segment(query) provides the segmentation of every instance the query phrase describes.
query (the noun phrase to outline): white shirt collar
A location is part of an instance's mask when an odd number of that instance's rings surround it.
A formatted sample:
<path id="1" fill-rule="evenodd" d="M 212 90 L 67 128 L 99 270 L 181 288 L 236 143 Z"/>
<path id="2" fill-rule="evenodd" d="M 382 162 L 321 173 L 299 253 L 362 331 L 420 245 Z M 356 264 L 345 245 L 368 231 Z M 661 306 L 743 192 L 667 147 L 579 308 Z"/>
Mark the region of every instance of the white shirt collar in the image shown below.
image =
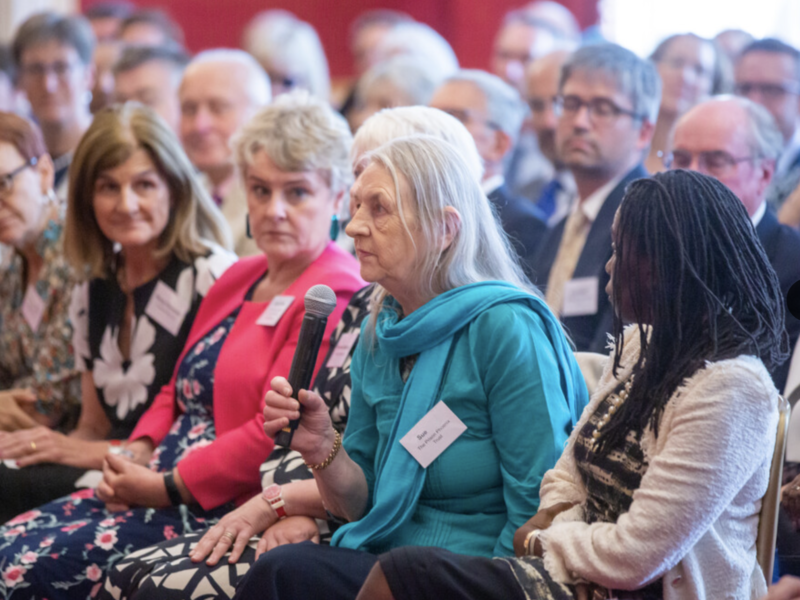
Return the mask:
<path id="1" fill-rule="evenodd" d="M 751 221 L 754 227 L 757 227 L 763 218 L 765 214 L 767 207 L 767 202 L 763 200 L 761 204 L 751 218 Z"/>
<path id="2" fill-rule="evenodd" d="M 484 180 L 481 184 L 482 189 L 487 196 L 489 195 L 501 187 L 505 182 L 504 176 L 501 174 L 496 174 Z"/>
<path id="3" fill-rule="evenodd" d="M 583 211 L 587 219 L 593 224 L 606 199 L 611 192 L 619 183 L 627 173 L 626 172 L 609 181 L 604 185 L 593 193 L 587 198 L 578 204 L 578 208 Z"/>
<path id="4" fill-rule="evenodd" d="M 792 137 L 786 145 L 777 162 L 775 176 L 783 176 L 788 170 L 800 151 L 800 125 L 796 128 Z"/>

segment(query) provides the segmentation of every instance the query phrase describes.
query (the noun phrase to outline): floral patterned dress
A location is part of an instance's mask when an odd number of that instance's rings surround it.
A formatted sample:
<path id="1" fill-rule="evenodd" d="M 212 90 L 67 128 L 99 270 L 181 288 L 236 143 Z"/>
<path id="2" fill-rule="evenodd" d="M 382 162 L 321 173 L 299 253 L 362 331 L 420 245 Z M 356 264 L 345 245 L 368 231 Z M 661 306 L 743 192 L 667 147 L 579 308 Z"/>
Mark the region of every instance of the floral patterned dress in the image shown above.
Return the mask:
<path id="1" fill-rule="evenodd" d="M 233 508 L 230 503 L 206 512 L 198 506 L 182 506 L 159 509 L 137 508 L 120 513 L 109 513 L 91 490 L 82 490 L 14 518 L 0 529 L 0 597 L 20 599 L 45 598 L 49 600 L 95 598 L 109 567 L 136 550 L 186 534 L 203 530 Z M 192 451 L 209 444 L 215 439 L 213 411 L 214 368 L 221 349 L 238 313 L 237 309 L 204 337 L 187 353 L 180 365 L 176 382 L 176 398 L 182 410 L 169 433 L 155 450 L 149 466 L 154 470 L 163 471 L 171 470 Z"/>

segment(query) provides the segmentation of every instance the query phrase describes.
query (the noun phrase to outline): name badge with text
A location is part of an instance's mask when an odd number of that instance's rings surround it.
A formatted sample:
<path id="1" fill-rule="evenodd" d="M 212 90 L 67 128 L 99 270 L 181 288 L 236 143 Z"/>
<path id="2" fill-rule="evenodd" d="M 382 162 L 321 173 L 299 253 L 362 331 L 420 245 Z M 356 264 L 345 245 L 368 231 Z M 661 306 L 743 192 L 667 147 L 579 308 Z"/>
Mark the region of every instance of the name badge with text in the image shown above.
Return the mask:
<path id="1" fill-rule="evenodd" d="M 426 468 L 454 442 L 468 428 L 463 423 L 444 402 L 440 401 L 399 441 L 423 468 Z"/>
<path id="2" fill-rule="evenodd" d="M 275 326 L 279 322 L 283 315 L 290 306 L 294 300 L 293 296 L 278 295 L 274 297 L 268 306 L 256 322 L 256 324 L 264 326 Z"/>
<path id="3" fill-rule="evenodd" d="M 341 368 L 345 365 L 346 360 L 349 355 L 359 336 L 360 330 L 352 331 L 354 332 L 342 334 L 334 350 L 326 364 L 326 368 Z"/>
<path id="4" fill-rule="evenodd" d="M 46 307 L 45 301 L 39 295 L 34 286 L 28 286 L 22 302 L 21 313 L 33 332 L 37 331 L 44 315 Z"/>
<path id="5" fill-rule="evenodd" d="M 175 291 L 162 281 L 158 281 L 145 309 L 145 314 L 150 317 L 153 321 L 160 325 L 172 335 L 176 337 L 190 308 L 190 304 L 183 300 Z"/>
<path id="6" fill-rule="evenodd" d="M 563 317 L 570 317 L 592 315 L 596 314 L 598 310 L 598 295 L 599 277 L 584 277 L 570 280 L 566 282 L 564 287 L 563 304 L 561 315 Z"/>

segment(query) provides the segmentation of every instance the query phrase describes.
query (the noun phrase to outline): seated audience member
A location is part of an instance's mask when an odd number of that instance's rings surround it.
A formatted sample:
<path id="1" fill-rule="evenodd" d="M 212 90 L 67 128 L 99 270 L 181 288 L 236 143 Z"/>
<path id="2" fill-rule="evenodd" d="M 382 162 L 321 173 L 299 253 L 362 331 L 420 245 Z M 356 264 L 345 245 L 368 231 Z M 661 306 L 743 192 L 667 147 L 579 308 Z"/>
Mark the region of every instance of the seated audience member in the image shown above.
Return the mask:
<path id="1" fill-rule="evenodd" d="M 121 56 L 113 68 L 115 94 L 117 102 L 137 101 L 151 108 L 164 119 L 171 128 L 177 133 L 180 127 L 181 111 L 178 92 L 184 70 L 189 60 L 188 56 L 181 48 L 173 46 L 135 46 L 125 48 Z"/>
<path id="2" fill-rule="evenodd" d="M 171 45 L 184 46 L 184 34 L 180 26 L 161 9 L 142 9 L 134 12 L 122 21 L 119 28 L 118 37 L 120 41 L 126 45 Z"/>
<path id="3" fill-rule="evenodd" d="M 92 62 L 95 40 L 88 22 L 82 16 L 62 16 L 48 11 L 31 16 L 17 29 L 12 47 L 20 89 L 24 91 L 31 106 L 32 114 L 41 129 L 48 152 L 53 159 L 55 171 L 54 188 L 59 199 L 65 202 L 68 188 L 67 175 L 74 151 L 92 119 L 89 106 L 94 77 Z"/>
<path id="4" fill-rule="evenodd" d="M 330 96 L 330 79 L 327 59 L 318 35 L 313 26 L 306 22 L 300 20 L 290 13 L 282 10 L 270 10 L 259 14 L 248 23 L 243 34 L 242 47 L 255 58 L 269 75 L 273 97 L 297 89 L 304 89 L 323 100 L 328 101 Z"/>
<path id="5" fill-rule="evenodd" d="M 414 136 L 391 141 L 369 154 L 351 194 L 353 217 L 346 230 L 354 238 L 363 278 L 377 284 L 371 318 L 362 325 L 362 338 L 351 363 L 352 393 L 344 446 L 331 424 L 324 401 L 316 393 L 300 392 L 304 410 L 291 446 L 313 470 L 317 486 L 309 489 L 306 506 L 318 517 L 327 510 L 348 522 L 334 532 L 331 547 L 305 543 L 280 546 L 262 555 L 238 587 L 237 598 L 307 598 L 324 588 L 328 598 L 353 598 L 380 552 L 405 545 L 435 545 L 480 556 L 511 555 L 513 535 L 527 507 L 536 506 L 540 477 L 561 451 L 565 437 L 585 402 L 586 388 L 559 323 L 525 280 L 486 198 L 462 156 L 451 144 L 429 136 Z M 266 398 L 264 430 L 271 436 L 299 415 L 286 380 L 278 378 Z M 467 428 L 442 455 L 434 456 L 411 455 L 400 438 L 410 432 L 415 439 L 429 439 L 430 432 L 457 421 Z M 433 417 L 429 425 L 412 430 L 430 410 L 454 415 Z"/>
<path id="6" fill-rule="evenodd" d="M 350 115 L 349 122 L 354 133 L 371 116 L 383 109 L 406 106 L 427 105 L 435 90 L 442 80 L 435 69 L 431 69 L 427 63 L 417 57 L 400 55 L 379 63 L 362 76 L 357 84 L 355 105 Z"/>
<path id="7" fill-rule="evenodd" d="M 44 145 L 41 133 L 35 125 L 19 116 L 0 111 L 0 243 L 14 249 L 11 260 L 0 272 L 0 430 L 7 431 L 33 427 L 41 423 L 66 429 L 73 425 L 80 408 L 80 376 L 75 368 L 71 344 L 72 328 L 68 318 L 69 301 L 75 280 L 63 255 L 63 211 L 53 193 L 53 165 Z"/>
<path id="8" fill-rule="evenodd" d="M 523 9 L 529 16 L 546 24 L 552 29 L 564 40 L 576 47 L 581 43 L 581 28 L 575 17 L 569 9 L 562 3 L 550 0 L 534 0 L 523 7 Z"/>
<path id="9" fill-rule="evenodd" d="M 253 57 L 241 50 L 217 49 L 200 53 L 187 65 L 179 90 L 179 97 L 181 109 L 180 136 L 189 159 L 204 174 L 213 198 L 219 206 L 233 234 L 235 252 L 241 257 L 261 252 L 255 241 L 246 235 L 247 200 L 243 183 L 236 173 L 230 144 L 231 136 L 261 108 L 270 102 L 271 96 L 269 78 Z"/>
<path id="10" fill-rule="evenodd" d="M 574 43 L 562 38 L 560 33 L 548 23 L 533 16 L 523 8 L 510 11 L 504 18 L 503 22 L 495 38 L 491 60 L 491 71 L 514 87 L 523 95 L 525 86 L 525 69 L 530 62 L 558 49 L 573 49 Z M 506 164 L 506 180 L 513 194 L 534 200 L 540 194 L 543 186 L 552 175 L 551 167 L 538 148 L 535 136 L 529 125 L 524 125 L 514 150 Z"/>
<path id="11" fill-rule="evenodd" d="M 414 598 L 494 598 L 506 600 L 612 598 L 758 598 L 767 591 L 763 573 L 756 560 L 756 540 L 761 499 L 767 488 L 777 424 L 779 397 L 767 369 L 784 358 L 783 302 L 778 283 L 740 201 L 717 180 L 698 173 L 675 171 L 631 183 L 614 219 L 614 253 L 607 266 L 612 278 L 607 289 L 615 308 L 613 357 L 555 468 L 545 475 L 540 491 L 542 509 L 514 534 L 516 558 L 495 560 L 457 555 L 440 548 L 400 548 L 380 556 L 358 598 L 376 600 Z"/>
<path id="12" fill-rule="evenodd" d="M 73 290 L 69 316 L 74 332 L 75 364 L 81 372 L 82 406 L 78 427 L 67 435 L 40 426 L 0 437 L 0 458 L 16 460 L 19 470 L 4 462 L 0 469 L 0 523 L 23 511 L 75 491 L 75 485 L 87 469 L 100 469 L 108 450 L 127 438 L 162 386 L 168 383 L 197 311 L 201 299 L 217 275 L 236 258 L 218 247 L 230 239 L 218 212 L 200 186 L 173 133 L 151 110 L 133 105 L 122 105 L 99 112 L 77 149 L 71 177 L 65 234 L 65 254 L 78 277 L 90 279 Z M 70 516 L 61 511 L 60 519 Z"/>
<path id="13" fill-rule="evenodd" d="M 762 107 L 744 98 L 728 96 L 713 99 L 700 104 L 691 110 L 678 121 L 674 132 L 673 149 L 669 162 L 671 167 L 696 170 L 717 178 L 739 197 L 751 219 L 770 264 L 777 274 L 784 299 L 792 284 L 800 279 L 800 233 L 778 222 L 773 211 L 765 201 L 781 146 L 781 138 L 773 119 Z M 787 378 L 790 360 L 782 364 L 774 364 L 770 372 L 777 388 L 783 390 Z M 800 321 L 787 312 L 785 324 L 792 349 L 800 335 Z"/>
<path id="14" fill-rule="evenodd" d="M 93 114 L 108 106 L 114 102 L 114 81 L 113 68 L 119 57 L 123 48 L 122 44 L 117 41 L 98 42 L 93 57 L 93 64 L 95 73 L 94 84 L 91 94 L 90 110 Z"/>
<path id="15" fill-rule="evenodd" d="M 0 45 L 0 111 L 5 112 L 11 112 L 23 114 L 25 101 L 16 85 L 17 77 L 16 69 L 10 47 L 4 45 Z"/>
<path id="16" fill-rule="evenodd" d="M 436 31 L 426 24 L 413 21 L 399 23 L 384 35 L 375 49 L 376 64 L 397 56 L 409 56 L 427 64 L 434 76 L 440 79 L 444 79 L 457 71 L 459 66 L 455 53 L 449 43 Z"/>
<path id="17" fill-rule="evenodd" d="M 538 284 L 546 287 L 546 301 L 553 311 L 559 314 L 578 351 L 605 352 L 613 319 L 613 310 L 604 291 L 609 278 L 603 267 L 612 254 L 611 224 L 626 187 L 632 181 L 647 175 L 640 162 L 650 142 L 660 99 L 660 83 L 653 64 L 612 43 L 583 47 L 571 55 L 562 69 L 556 108 L 559 116 L 556 134 L 558 153 L 573 175 L 577 186 L 578 198 L 567 217 L 548 231 L 530 267 Z"/>
<path id="18" fill-rule="evenodd" d="M 545 216 L 549 225 L 554 225 L 563 219 L 568 213 L 576 197 L 575 181 L 558 154 L 556 146 L 556 131 L 557 119 L 554 108 L 554 103 L 558 95 L 559 81 L 562 66 L 568 59 L 570 52 L 560 49 L 531 62 L 526 69 L 526 96 L 530 109 L 530 123 L 542 154 L 550 163 L 554 171 L 553 177 L 541 190 L 537 197 L 533 198 L 535 204 Z"/>
<path id="19" fill-rule="evenodd" d="M 764 106 L 774 118 L 783 138 L 783 150 L 776 164 L 767 198 L 770 205 L 777 210 L 800 182 L 800 103 L 797 98 L 800 93 L 800 51 L 776 39 L 762 39 L 754 42 L 743 49 L 735 65 L 735 87 L 736 93 Z"/>
<path id="20" fill-rule="evenodd" d="M 321 543 L 329 543 L 331 527 L 323 520 L 319 528 L 309 517 L 294 515 L 281 520 L 266 498 L 258 495 L 224 517 L 201 538 L 199 533 L 176 538 L 135 553 L 115 565 L 110 571 L 100 598 L 141 598 L 169 594 L 173 600 L 195 598 L 207 595 L 230 599 L 234 596 L 236 586 L 260 554 L 278 545 L 317 537 Z M 383 110 L 369 119 L 355 137 L 351 154 L 357 171 L 363 168 L 360 159 L 368 152 L 393 139 L 418 133 L 433 135 L 451 143 L 460 151 L 476 181 L 480 182 L 483 169 L 474 141 L 461 123 L 441 111 L 425 107 L 403 107 Z M 351 386 L 350 367 L 362 323 L 369 313 L 370 298 L 376 286 L 372 283 L 355 294 L 331 337 L 329 350 L 315 381 L 314 391 L 326 401 L 333 425 L 339 433 L 343 434 L 349 411 Z M 292 449 L 276 446 L 261 468 L 262 488 L 273 501 L 294 495 L 301 480 L 313 478 L 310 469 L 299 466 L 301 456 Z M 168 580 L 170 587 L 168 593 L 163 583 Z M 264 531 L 261 540 L 254 536 Z"/>
<path id="21" fill-rule="evenodd" d="M 498 77 L 480 70 L 463 70 L 448 78 L 435 92 L 429 105 L 450 114 L 463 123 L 473 137 L 484 164 L 484 176 L 481 187 L 492 202 L 503 228 L 511 241 L 516 254 L 530 260 L 547 228 L 543 214 L 529 201 L 512 195 L 505 183 L 503 172 L 505 158 L 510 154 L 518 137 L 526 109 L 517 91 Z"/>
<path id="22" fill-rule="evenodd" d="M 98 43 L 113 41 L 118 39 L 120 27 L 123 21 L 133 13 L 135 9 L 134 5 L 129 2 L 122 0 L 114 0 L 110 1 L 104 1 L 91 5 L 83 11 L 83 16 L 89 21 Z"/>
<path id="23" fill-rule="evenodd" d="M 88 597 L 109 567 L 132 551 L 203 528 L 259 491 L 258 468 L 274 446 L 261 430 L 263 398 L 272 378 L 289 372 L 304 315 L 303 298 L 310 287 L 321 283 L 330 286 L 336 295 L 336 307 L 330 317 L 320 357 L 327 353 L 327 341 L 353 293 L 363 286 L 355 259 L 330 242 L 330 221 L 343 201 L 349 177 L 348 153 L 352 139 L 345 121 L 320 100 L 288 95 L 260 112 L 241 130 L 235 143 L 237 161 L 246 184 L 252 233 L 263 254 L 241 261 L 229 269 L 204 300 L 173 375 L 131 435 L 128 446 L 143 460 L 134 462 L 109 454 L 104 463 L 104 478 L 96 493 L 68 496 L 8 524 L 0 536 L 15 541 L 0 552 L 2 564 L 28 565 L 18 560 L 22 546 L 39 548 L 43 540 L 53 539 L 53 545 L 26 572 L 24 594 L 55 599 Z M 87 568 L 97 575 L 84 578 Z M 60 554 L 54 559 L 53 548 L 59 548 Z M 263 317 L 270 305 L 274 312 Z"/>
<path id="24" fill-rule="evenodd" d="M 698 103 L 707 99 L 710 95 L 720 93 L 722 82 L 722 72 L 721 57 L 711 41 L 690 33 L 670 36 L 661 42 L 650 56 L 650 60 L 655 64 L 662 82 L 662 93 L 658 116 L 649 153 L 645 161 L 645 166 L 650 173 L 666 170 L 663 161 L 670 150 L 668 146 L 675 123 L 684 113 Z"/>

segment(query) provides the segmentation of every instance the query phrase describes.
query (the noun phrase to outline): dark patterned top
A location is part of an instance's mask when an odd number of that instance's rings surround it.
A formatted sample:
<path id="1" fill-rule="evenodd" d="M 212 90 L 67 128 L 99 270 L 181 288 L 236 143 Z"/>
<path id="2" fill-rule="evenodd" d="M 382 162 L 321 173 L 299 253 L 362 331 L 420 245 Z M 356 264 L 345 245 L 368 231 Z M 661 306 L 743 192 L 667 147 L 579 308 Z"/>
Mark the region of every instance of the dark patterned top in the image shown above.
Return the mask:
<path id="1" fill-rule="evenodd" d="M 155 450 L 149 464 L 150 468 L 157 471 L 167 471 L 175 468 L 179 462 L 196 449 L 211 444 L 216 437 L 213 413 L 214 379 L 215 368 L 220 351 L 239 313 L 239 307 L 192 347 L 185 355 L 179 367 L 176 382 L 176 399 L 181 411 L 169 432 Z"/>
<path id="2" fill-rule="evenodd" d="M 120 350 L 118 338 L 127 300 L 113 273 L 102 279 L 94 279 L 76 288 L 70 312 L 75 332 L 73 344 L 79 369 L 92 372 L 98 398 L 111 425 L 109 439 L 126 439 L 162 387 L 170 381 L 177 360 L 184 346 L 201 300 L 213 283 L 236 259 L 235 255 L 220 249 L 187 265 L 175 256 L 157 277 L 133 290 L 134 315 L 128 361 L 124 359 Z M 167 287 L 177 303 L 187 309 L 175 336 L 152 316 L 153 311 L 147 306 L 161 285 Z"/>
<path id="3" fill-rule="evenodd" d="M 61 428 L 66 430 L 75 423 L 80 407 L 80 374 L 76 368 L 72 350 L 72 328 L 68 316 L 68 309 L 75 280 L 64 256 L 61 221 L 51 220 L 37 242 L 37 253 L 45 260 L 33 289 L 43 309 L 39 322 L 29 322 L 23 314 L 22 308 L 26 293 L 24 259 L 16 252 L 11 256 L 7 266 L 0 275 L 0 390 L 19 388 L 31 388 L 38 398 L 37 409 L 43 414 L 59 417 Z"/>

